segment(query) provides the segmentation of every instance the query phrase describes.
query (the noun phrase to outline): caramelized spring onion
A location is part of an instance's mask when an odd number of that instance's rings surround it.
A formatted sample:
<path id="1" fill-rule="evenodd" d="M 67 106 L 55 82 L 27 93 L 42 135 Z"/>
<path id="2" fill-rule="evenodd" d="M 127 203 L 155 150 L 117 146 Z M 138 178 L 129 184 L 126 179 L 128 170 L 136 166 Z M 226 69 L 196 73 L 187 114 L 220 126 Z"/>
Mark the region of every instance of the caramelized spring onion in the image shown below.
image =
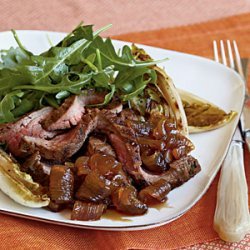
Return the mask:
<path id="1" fill-rule="evenodd" d="M 143 154 L 141 155 L 142 161 L 145 166 L 147 169 L 148 170 L 154 172 L 161 172 L 158 170 L 161 170 L 158 165 L 159 158 L 161 153 L 158 151 L 154 152 L 153 154 L 149 155 Z"/>
<path id="2" fill-rule="evenodd" d="M 166 180 L 162 179 L 161 179 L 160 180 L 151 185 L 148 186 L 143 189 L 139 192 L 139 199 L 143 202 L 148 205 L 156 204 L 160 202 L 164 202 L 166 199 L 167 194 L 171 191 L 171 185 Z"/>
<path id="3" fill-rule="evenodd" d="M 76 198 L 80 200 L 97 202 L 101 202 L 111 194 L 111 182 L 104 177 L 100 173 L 96 168 L 95 170 L 93 170 L 86 176 L 84 181 L 76 193 Z"/>
<path id="4" fill-rule="evenodd" d="M 164 141 L 163 140 L 159 140 L 153 139 L 142 137 L 137 137 L 137 140 L 140 145 L 147 145 L 152 148 L 155 149 L 159 150 L 163 150 L 164 149 L 166 145 Z"/>
<path id="5" fill-rule="evenodd" d="M 27 157 L 25 160 L 21 165 L 21 171 L 22 171 L 31 175 L 33 180 L 38 183 L 42 185 L 43 187 L 47 187 L 49 183 L 49 176 L 51 168 L 50 167 L 48 164 L 44 163 L 41 161 L 41 157 L 38 151 L 35 152 L 35 153 Z"/>
<path id="6" fill-rule="evenodd" d="M 90 167 L 92 170 L 97 169 L 103 176 L 107 176 L 110 172 L 113 172 L 118 165 L 122 165 L 112 156 L 110 155 L 105 155 L 98 153 L 94 153 L 90 158 L 89 163 Z"/>
<path id="7" fill-rule="evenodd" d="M 78 157 L 74 164 L 76 169 L 77 169 L 77 175 L 80 176 L 86 176 L 91 171 L 88 165 L 89 157 L 85 156 L 80 156 L 82 157 Z"/>
<path id="8" fill-rule="evenodd" d="M 43 194 L 40 187 L 38 183 L 33 182 L 32 177 L 25 173 L 20 171 L 19 165 L 8 155 L 4 151 L 0 150 L 0 180 L 1 184 L 0 187 L 3 192 L 18 203 L 25 206 L 30 207 L 43 207 L 48 205 L 50 200 L 47 195 Z"/>
<path id="9" fill-rule="evenodd" d="M 219 128 L 230 122 L 236 115 L 237 113 L 233 111 L 227 113 L 214 104 L 191 93 L 180 89 L 178 89 L 178 92 L 181 97 L 187 118 L 190 133 L 196 133 L 203 132 Z"/>
<path id="10" fill-rule="evenodd" d="M 49 189 L 51 200 L 58 204 L 66 204 L 72 202 L 73 198 L 74 184 L 74 177 L 72 172 L 70 168 L 66 166 L 60 165 L 56 165 L 52 167 L 50 175 L 50 180 Z"/>
<path id="11" fill-rule="evenodd" d="M 94 203 L 92 202 L 88 202 L 76 201 L 74 204 L 74 206 L 71 215 L 71 219 L 74 220 L 88 221 L 93 220 L 91 221 L 100 219 L 102 214 L 103 214 L 107 207 L 106 205 L 101 203 L 99 204 Z"/>
<path id="12" fill-rule="evenodd" d="M 147 209 L 148 209 L 147 205 L 140 201 L 137 197 L 137 191 L 133 186 L 129 185 L 127 186 L 117 188 L 115 192 L 112 193 L 112 201 L 114 205 L 118 211 L 132 215 L 140 215 L 146 213 Z"/>
<path id="13" fill-rule="evenodd" d="M 111 181 L 111 188 L 116 188 L 114 187 L 118 186 L 129 183 L 129 181 L 128 177 L 124 171 L 122 167 L 122 164 L 115 159 L 112 155 L 105 155 L 98 153 L 94 153 L 90 158 L 89 164 L 91 168 L 91 170 L 97 170 L 99 173 L 101 175 L 108 180 Z"/>

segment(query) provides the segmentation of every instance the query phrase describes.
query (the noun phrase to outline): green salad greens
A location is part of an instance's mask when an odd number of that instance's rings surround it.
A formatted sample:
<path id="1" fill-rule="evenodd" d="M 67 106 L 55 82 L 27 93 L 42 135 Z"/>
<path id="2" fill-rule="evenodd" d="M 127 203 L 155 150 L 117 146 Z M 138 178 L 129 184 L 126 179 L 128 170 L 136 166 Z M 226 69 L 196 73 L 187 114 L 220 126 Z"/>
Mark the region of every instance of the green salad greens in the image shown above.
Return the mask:
<path id="1" fill-rule="evenodd" d="M 126 45 L 117 52 L 114 47 L 110 38 L 102 38 L 99 34 L 109 28 L 111 25 L 106 26 L 94 32 L 92 25 L 84 25 L 81 23 L 59 43 L 40 55 L 35 55 L 26 49 L 20 41 L 15 31 L 12 32 L 19 47 L 1 51 L 0 74 L 0 123 L 11 122 L 28 112 L 47 105 L 58 107 L 66 97 L 72 94 L 79 94 L 84 90 L 92 88 L 107 93 L 103 103 L 98 104 L 98 106 L 107 105 L 115 94 L 122 101 L 127 101 L 137 96 L 142 92 L 149 82 L 156 83 L 156 73 L 152 66 L 164 60 L 158 61 L 149 60 L 145 61 L 138 60 L 133 56 L 132 49 Z"/>

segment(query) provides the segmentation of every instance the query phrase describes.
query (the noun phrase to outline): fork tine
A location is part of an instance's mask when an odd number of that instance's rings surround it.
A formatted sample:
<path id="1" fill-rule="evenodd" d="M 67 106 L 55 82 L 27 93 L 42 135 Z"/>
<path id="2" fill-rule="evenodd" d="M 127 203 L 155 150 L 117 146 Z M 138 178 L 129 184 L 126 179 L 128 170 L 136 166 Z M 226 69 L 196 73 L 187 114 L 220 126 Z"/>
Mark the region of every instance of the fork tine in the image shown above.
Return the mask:
<path id="1" fill-rule="evenodd" d="M 220 40 L 220 45 L 221 53 L 222 63 L 226 66 L 227 66 L 227 62 L 225 52 L 224 44 L 223 40 Z"/>
<path id="2" fill-rule="evenodd" d="M 229 40 L 227 40 L 227 44 L 229 59 L 230 67 L 233 69 L 235 69 L 235 64 L 234 63 L 232 51 L 231 44 Z"/>
<path id="3" fill-rule="evenodd" d="M 231 68 L 236 70 L 235 67 L 235 62 L 236 64 L 237 71 L 241 76 L 244 80 L 244 77 L 241 59 L 236 41 L 234 40 L 232 41 L 233 45 L 234 52 L 235 56 L 235 61 L 233 55 L 232 48 L 230 40 L 227 40 L 227 44 L 228 56 L 229 63 Z M 222 64 L 223 64 L 228 67 L 226 53 L 223 40 L 220 40 L 220 51 Z M 220 62 L 220 60 L 217 43 L 214 39 L 213 44 L 214 55 L 214 59 L 216 62 Z"/>
<path id="4" fill-rule="evenodd" d="M 238 72 L 241 76 L 244 80 L 244 76 L 242 66 L 241 59 L 238 48 L 237 44 L 235 40 L 233 40 L 233 44 L 235 53 L 235 59 L 238 71 Z"/>
<path id="5" fill-rule="evenodd" d="M 214 39 L 213 44 L 214 58 L 215 61 L 219 63 L 219 61 L 218 50 L 217 43 Z"/>

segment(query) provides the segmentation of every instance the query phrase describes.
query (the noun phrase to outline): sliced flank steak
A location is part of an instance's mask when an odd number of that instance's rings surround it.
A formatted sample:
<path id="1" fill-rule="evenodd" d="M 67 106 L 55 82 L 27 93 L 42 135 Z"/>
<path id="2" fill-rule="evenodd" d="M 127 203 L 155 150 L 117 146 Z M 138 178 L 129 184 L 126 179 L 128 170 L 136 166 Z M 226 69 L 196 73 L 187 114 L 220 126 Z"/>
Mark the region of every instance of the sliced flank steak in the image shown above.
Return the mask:
<path id="1" fill-rule="evenodd" d="M 51 160 L 59 161 L 60 162 L 65 161 L 73 155 L 81 148 L 89 134 L 95 129 L 97 122 L 97 118 L 93 118 L 89 115 L 86 115 L 77 126 L 71 129 L 67 132 L 59 135 L 50 140 L 43 139 L 30 136 L 24 136 L 22 140 L 21 147 L 21 151 L 25 153 L 31 153 L 39 151 L 41 156 L 46 159 Z"/>
<path id="2" fill-rule="evenodd" d="M 23 137 L 28 136 L 41 139 L 50 139 L 56 136 L 57 132 L 49 132 L 43 129 L 41 124 L 42 120 L 50 114 L 54 109 L 50 107 L 46 107 L 39 110 L 33 112 L 21 118 L 17 121 L 12 123 L 2 124 L 0 128 L 0 143 L 6 143 L 9 151 L 15 156 L 23 156 L 24 154 L 21 149 L 20 144 Z"/>
<path id="3" fill-rule="evenodd" d="M 101 93 L 98 93 L 92 90 L 90 90 L 80 95 L 75 95 L 68 97 L 60 107 L 49 114 L 43 122 L 43 125 L 45 129 L 49 131 L 67 129 L 73 126 L 76 126 L 80 121 L 82 117 L 85 112 L 85 107 L 88 105 L 92 105 L 104 102 L 105 94 Z"/>

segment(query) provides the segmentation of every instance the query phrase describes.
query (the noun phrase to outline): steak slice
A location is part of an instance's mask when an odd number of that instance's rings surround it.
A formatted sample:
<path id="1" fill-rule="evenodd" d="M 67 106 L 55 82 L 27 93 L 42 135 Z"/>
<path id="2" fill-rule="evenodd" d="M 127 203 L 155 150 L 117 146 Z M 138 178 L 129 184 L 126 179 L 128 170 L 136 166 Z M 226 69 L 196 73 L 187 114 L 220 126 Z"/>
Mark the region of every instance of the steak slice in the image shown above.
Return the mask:
<path id="1" fill-rule="evenodd" d="M 106 155 L 110 155 L 114 157 L 116 157 L 116 155 L 112 147 L 106 142 L 96 137 L 92 136 L 89 139 L 88 147 L 88 151 L 89 155 L 92 155 L 96 153 L 101 153 Z"/>
<path id="2" fill-rule="evenodd" d="M 142 164 L 140 154 L 140 150 L 139 145 L 132 143 L 128 142 L 124 142 L 124 138 L 122 138 L 119 134 L 111 133 L 110 135 L 109 133 L 109 138 L 113 147 L 114 147 L 116 154 L 119 160 L 123 165 L 124 170 L 134 177 L 136 180 L 140 180 L 143 178 L 139 170 Z"/>
<path id="3" fill-rule="evenodd" d="M 50 140 L 43 139 L 30 136 L 25 136 L 22 141 L 21 148 L 22 152 L 26 154 L 30 153 L 34 153 L 35 151 L 39 151 L 41 156 L 46 159 L 51 160 L 57 161 L 61 162 L 64 161 L 73 155 L 81 148 L 85 141 L 87 137 L 95 128 L 97 124 L 97 116 L 93 117 L 89 114 L 83 117 L 85 118 L 74 128 L 65 133 L 59 135 Z"/>
<path id="4" fill-rule="evenodd" d="M 197 160 L 193 157 L 189 155 L 184 157 L 169 164 L 170 166 L 169 170 L 161 174 L 153 174 L 143 169 L 141 160 L 140 151 L 139 145 L 133 142 L 124 141 L 124 138 L 114 133 L 110 133 L 109 138 L 115 150 L 117 156 L 119 160 L 123 165 L 124 169 L 137 181 L 143 181 L 149 185 L 155 183 L 161 179 L 166 180 L 170 184 L 172 189 L 181 185 L 187 181 L 199 172 L 201 168 Z"/>
<path id="5" fill-rule="evenodd" d="M 49 107 L 45 107 L 37 111 L 35 111 L 21 118 L 17 121 L 13 123 L 9 123 L 1 125 L 0 130 L 0 143 L 6 143 L 9 151 L 15 156 L 24 156 L 24 154 L 21 150 L 20 144 L 24 136 L 30 136 L 35 138 L 46 139 L 50 139 L 54 137 L 58 132 L 49 132 L 43 129 L 40 122 L 52 112 L 53 108 Z"/>
<path id="6" fill-rule="evenodd" d="M 42 185 L 44 186 L 48 186 L 49 182 L 49 177 L 51 169 L 51 166 L 41 161 L 41 157 L 39 153 L 40 152 L 35 152 L 35 153 L 28 157 L 22 165 L 22 171 L 23 171 L 30 174 L 35 182 L 37 182 Z"/>
<path id="7" fill-rule="evenodd" d="M 158 175 L 156 174 L 152 174 L 148 172 L 141 167 L 139 169 L 140 173 L 143 177 L 146 183 L 151 184 L 155 183 L 161 179 L 165 180 L 171 185 L 171 189 L 172 189 L 181 185 L 197 174 L 201 169 L 197 159 L 189 155 L 186 156 L 182 158 L 171 163 L 170 164 L 170 169 L 162 174 Z"/>
<path id="8" fill-rule="evenodd" d="M 106 110 L 109 112 L 113 113 L 114 114 L 119 114 L 121 111 L 122 113 L 123 107 L 122 103 L 118 102 L 112 102 L 106 106 L 105 109 Z"/>
<path id="9" fill-rule="evenodd" d="M 96 129 L 101 132 L 107 135 L 114 149 L 118 159 L 122 164 L 125 171 L 132 175 L 136 179 L 143 179 L 139 171 L 139 168 L 142 164 L 140 156 L 140 150 L 139 146 L 136 142 L 134 131 L 130 128 L 122 125 L 120 118 L 116 116 L 116 115 L 106 111 L 103 111 L 98 114 L 98 121 Z"/>
<path id="10" fill-rule="evenodd" d="M 90 90 L 80 95 L 75 95 L 68 97 L 60 107 L 49 114 L 47 118 L 43 121 L 43 125 L 45 129 L 49 131 L 66 129 L 76 125 L 79 123 L 82 117 L 85 112 L 85 106 L 88 105 L 92 105 L 96 104 L 101 103 L 104 101 L 105 95 L 102 93 L 97 93 L 92 90 Z"/>
<path id="11" fill-rule="evenodd" d="M 127 127 L 126 122 L 121 117 L 117 117 L 111 114 L 105 113 L 105 118 L 103 114 L 99 116 L 102 119 L 98 119 L 98 123 L 97 127 L 103 132 L 107 134 L 119 160 L 123 165 L 124 170 L 136 180 L 139 181 L 143 181 L 149 185 L 158 181 L 161 179 L 167 180 L 172 189 L 182 184 L 188 180 L 201 170 L 200 166 L 197 160 L 193 157 L 189 155 L 181 158 L 170 163 L 170 169 L 162 174 L 153 174 L 143 169 L 142 164 L 140 153 L 140 148 L 137 142 L 134 130 L 130 127 Z"/>

